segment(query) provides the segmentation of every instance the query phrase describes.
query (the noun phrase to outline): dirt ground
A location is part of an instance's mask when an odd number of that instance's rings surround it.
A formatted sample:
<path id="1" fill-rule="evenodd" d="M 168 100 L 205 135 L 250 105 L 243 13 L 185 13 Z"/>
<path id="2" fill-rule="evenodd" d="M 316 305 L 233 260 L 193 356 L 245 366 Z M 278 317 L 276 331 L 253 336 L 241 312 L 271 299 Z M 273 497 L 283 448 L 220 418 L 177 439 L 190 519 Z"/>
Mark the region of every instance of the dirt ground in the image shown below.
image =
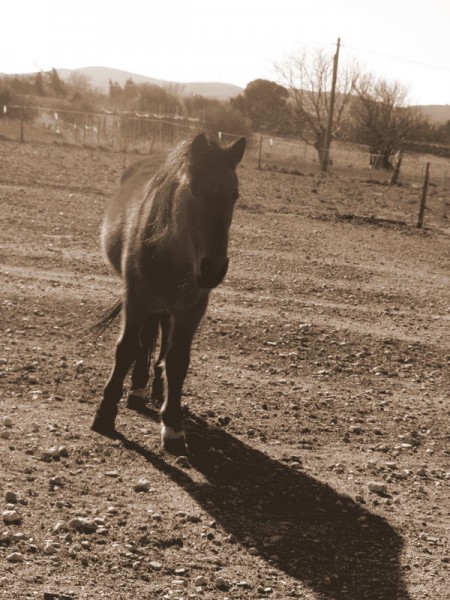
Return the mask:
<path id="1" fill-rule="evenodd" d="M 420 190 L 406 186 L 393 188 L 331 175 L 291 175 L 240 168 L 241 194 L 232 228 L 229 275 L 212 295 L 209 310 L 194 342 L 190 371 L 185 386 L 185 417 L 190 454 L 187 462 L 161 452 L 157 409 L 149 405 L 142 415 L 120 404 L 117 441 L 90 432 L 91 421 L 111 366 L 118 323 L 97 341 L 89 328 L 118 297 L 120 285 L 103 263 L 97 243 L 104 200 L 115 190 L 124 163 L 121 155 L 93 150 L 0 141 L 2 327 L 0 421 L 0 598 L 5 599 L 197 599 L 446 600 L 450 597 L 449 562 L 450 225 L 447 219 L 450 200 L 438 187 L 431 187 L 424 231 L 415 228 Z"/>

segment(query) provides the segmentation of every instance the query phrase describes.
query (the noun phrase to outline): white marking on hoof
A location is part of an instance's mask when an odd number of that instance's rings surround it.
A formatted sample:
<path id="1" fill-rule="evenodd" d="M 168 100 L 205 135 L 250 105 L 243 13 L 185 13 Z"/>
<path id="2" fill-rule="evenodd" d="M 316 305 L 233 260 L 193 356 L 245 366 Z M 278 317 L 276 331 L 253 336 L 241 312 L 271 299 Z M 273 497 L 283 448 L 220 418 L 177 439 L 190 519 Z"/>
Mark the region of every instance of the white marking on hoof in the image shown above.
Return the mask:
<path id="1" fill-rule="evenodd" d="M 144 388 L 137 388 L 135 389 L 131 389 L 128 393 L 128 398 L 133 397 L 135 398 L 146 399 L 146 389 Z"/>
<path id="2" fill-rule="evenodd" d="M 163 424 L 162 425 L 161 432 L 161 436 L 162 442 L 173 440 L 184 439 L 184 432 L 183 430 L 177 431 L 170 427 Z"/>

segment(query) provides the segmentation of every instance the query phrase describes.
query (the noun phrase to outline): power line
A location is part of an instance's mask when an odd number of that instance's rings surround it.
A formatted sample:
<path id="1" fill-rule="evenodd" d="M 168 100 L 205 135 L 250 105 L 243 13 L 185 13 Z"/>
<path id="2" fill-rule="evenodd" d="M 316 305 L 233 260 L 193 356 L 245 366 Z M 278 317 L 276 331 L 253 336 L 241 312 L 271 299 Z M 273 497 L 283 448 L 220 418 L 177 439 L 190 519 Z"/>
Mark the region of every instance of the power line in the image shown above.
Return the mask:
<path id="1" fill-rule="evenodd" d="M 387 54 L 373 50 L 366 49 L 346 44 L 342 44 L 342 47 L 366 53 L 396 61 L 408 63 L 426 68 L 430 68 L 440 70 L 444 72 L 450 73 L 450 69 L 446 67 L 423 62 L 412 59 Z"/>

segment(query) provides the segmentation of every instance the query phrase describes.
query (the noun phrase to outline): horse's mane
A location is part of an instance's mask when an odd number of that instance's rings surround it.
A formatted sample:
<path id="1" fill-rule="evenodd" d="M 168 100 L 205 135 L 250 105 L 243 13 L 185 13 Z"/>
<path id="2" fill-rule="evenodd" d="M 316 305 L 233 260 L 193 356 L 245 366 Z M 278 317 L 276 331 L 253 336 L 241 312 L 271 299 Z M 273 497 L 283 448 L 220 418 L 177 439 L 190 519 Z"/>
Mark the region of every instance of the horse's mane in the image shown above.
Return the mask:
<path id="1" fill-rule="evenodd" d="M 160 185 L 168 179 L 179 178 L 181 173 L 185 173 L 188 176 L 193 177 L 197 176 L 215 166 L 226 166 L 225 150 L 212 138 L 208 138 L 209 147 L 207 153 L 197 154 L 194 161 L 191 144 L 189 141 L 184 141 L 177 145 L 169 154 L 166 161 L 159 170 L 155 177 L 155 185 Z"/>
<path id="2" fill-rule="evenodd" d="M 191 143 L 188 141 L 184 141 L 177 145 L 169 154 L 166 160 L 156 173 L 149 189 L 148 196 L 153 195 L 154 208 L 146 241 L 147 245 L 154 243 L 164 234 L 172 219 L 175 209 L 176 190 L 182 185 L 186 187 L 189 182 L 205 175 L 215 167 L 226 165 L 224 150 L 218 143 L 210 139 L 207 153 L 193 157 Z"/>
<path id="3" fill-rule="evenodd" d="M 145 242 L 146 246 L 153 246 L 157 248 L 160 242 L 164 237 L 170 227 L 175 209 L 175 202 L 176 192 L 182 181 L 187 176 L 190 152 L 190 144 L 187 142 L 180 142 L 168 155 L 165 161 L 155 174 L 151 182 L 148 192 L 147 197 L 152 197 L 151 218 L 147 221 L 146 236 Z"/>

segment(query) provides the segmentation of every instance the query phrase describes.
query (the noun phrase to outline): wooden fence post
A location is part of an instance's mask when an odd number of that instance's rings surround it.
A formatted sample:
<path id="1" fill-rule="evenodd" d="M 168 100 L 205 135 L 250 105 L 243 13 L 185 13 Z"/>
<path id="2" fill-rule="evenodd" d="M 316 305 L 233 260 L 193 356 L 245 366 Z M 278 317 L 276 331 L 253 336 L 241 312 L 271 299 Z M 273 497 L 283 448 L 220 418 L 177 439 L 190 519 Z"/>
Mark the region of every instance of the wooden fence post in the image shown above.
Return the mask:
<path id="1" fill-rule="evenodd" d="M 22 107 L 20 125 L 20 143 L 24 143 L 24 115 L 25 109 L 26 108 Z"/>
<path id="2" fill-rule="evenodd" d="M 422 228 L 423 222 L 426 200 L 427 192 L 429 180 L 429 174 L 430 162 L 427 162 L 426 165 L 423 185 L 421 199 L 418 219 L 417 228 Z"/>
<path id="3" fill-rule="evenodd" d="M 259 148 L 258 163 L 258 170 L 262 169 L 261 168 L 261 162 L 262 150 L 263 138 L 261 135 L 260 140 Z"/>
<path id="4" fill-rule="evenodd" d="M 390 185 L 392 186 L 396 184 L 397 182 L 400 171 L 402 161 L 403 157 L 403 150 L 401 149 L 395 159 L 393 172 L 390 181 Z"/>

